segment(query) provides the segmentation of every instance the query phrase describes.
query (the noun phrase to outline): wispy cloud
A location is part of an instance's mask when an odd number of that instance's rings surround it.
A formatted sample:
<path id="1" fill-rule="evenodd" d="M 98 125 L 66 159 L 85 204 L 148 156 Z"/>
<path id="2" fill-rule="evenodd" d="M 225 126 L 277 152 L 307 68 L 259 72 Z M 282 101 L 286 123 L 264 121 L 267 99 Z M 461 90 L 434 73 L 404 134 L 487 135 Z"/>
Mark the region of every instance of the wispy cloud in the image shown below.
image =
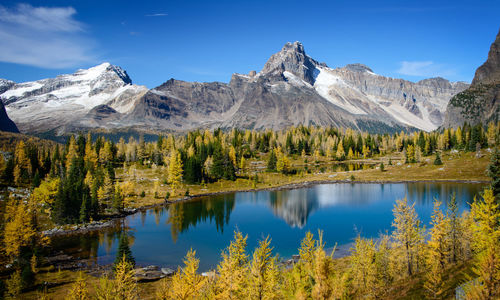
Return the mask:
<path id="1" fill-rule="evenodd" d="M 428 77 L 436 77 L 434 76 L 448 77 L 456 75 L 456 70 L 453 69 L 443 64 L 437 64 L 432 61 L 402 61 L 400 64 L 400 67 L 396 72 L 403 75 L 413 76 Z"/>
<path id="2" fill-rule="evenodd" d="M 76 66 L 83 63 L 95 61 L 91 46 L 94 42 L 85 35 L 85 25 L 74 18 L 76 11 L 73 7 L 34 7 L 28 4 L 20 4 L 12 8 L 8 8 L 0 5 L 0 61 L 35 66 L 45 68 L 63 68 Z"/>
<path id="3" fill-rule="evenodd" d="M 168 16 L 168 14 L 166 13 L 157 13 L 153 14 L 149 14 L 145 15 L 147 17 L 159 17 Z"/>

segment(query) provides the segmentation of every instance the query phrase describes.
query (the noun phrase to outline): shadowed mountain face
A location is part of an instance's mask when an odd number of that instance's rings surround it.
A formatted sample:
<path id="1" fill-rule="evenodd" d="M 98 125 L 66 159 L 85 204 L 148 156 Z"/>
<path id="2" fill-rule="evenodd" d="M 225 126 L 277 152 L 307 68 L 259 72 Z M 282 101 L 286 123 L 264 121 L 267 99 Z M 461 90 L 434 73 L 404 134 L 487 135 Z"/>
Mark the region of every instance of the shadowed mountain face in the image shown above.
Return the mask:
<path id="1" fill-rule="evenodd" d="M 60 134 L 88 128 L 128 128 L 184 131 L 199 128 L 214 128 L 279 129 L 298 124 L 345 127 L 380 132 L 399 130 L 409 127 L 414 127 L 425 130 L 433 130 L 442 124 L 444 111 L 449 98 L 468 87 L 467 83 L 453 83 L 441 78 L 432 78 L 415 83 L 377 75 L 367 66 L 360 64 L 351 64 L 342 68 L 332 69 L 308 56 L 300 42 L 285 44 L 281 51 L 271 56 L 260 72 L 251 72 L 247 75 L 234 73 L 229 83 L 212 82 L 208 83 L 188 82 L 172 79 L 151 90 L 133 84 L 126 72 L 120 68 L 106 63 L 87 70 L 80 70 L 75 73 L 54 78 L 19 84 L 8 84 L 0 96 L 12 118 L 24 132 L 44 132 L 54 130 Z"/>
<path id="2" fill-rule="evenodd" d="M 19 131 L 16 125 L 8 116 L 4 106 L 0 101 L 0 131 L 5 131 L 10 132 L 19 133 Z"/>
<path id="3" fill-rule="evenodd" d="M 454 127 L 461 126 L 465 122 L 472 124 L 476 124 L 481 123 L 485 124 L 491 121 L 498 121 L 500 109 L 500 30 L 492 44 L 486 62 L 477 69 L 474 78 L 470 87 L 452 98 L 448 104 L 443 125 L 449 127 Z"/>

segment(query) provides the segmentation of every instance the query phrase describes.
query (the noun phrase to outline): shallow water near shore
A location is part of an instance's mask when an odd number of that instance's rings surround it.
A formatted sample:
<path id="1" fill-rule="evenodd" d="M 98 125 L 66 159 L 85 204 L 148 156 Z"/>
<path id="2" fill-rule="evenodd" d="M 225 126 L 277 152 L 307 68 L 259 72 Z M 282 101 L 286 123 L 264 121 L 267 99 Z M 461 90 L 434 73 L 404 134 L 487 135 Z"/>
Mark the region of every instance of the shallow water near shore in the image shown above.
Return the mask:
<path id="1" fill-rule="evenodd" d="M 190 248 L 194 249 L 200 261 L 200 270 L 205 271 L 214 268 L 219 261 L 221 251 L 229 245 L 236 229 L 248 235 L 248 246 L 249 254 L 258 245 L 258 241 L 270 236 L 275 253 L 285 258 L 297 253 L 301 240 L 308 230 L 317 235 L 318 230 L 323 230 L 324 234 L 323 238 L 327 248 L 351 243 L 358 234 L 364 237 L 378 238 L 379 234 L 392 230 L 391 225 L 393 218 L 392 210 L 395 200 L 407 196 L 409 200 L 415 202 L 415 208 L 421 220 L 428 226 L 433 207 L 433 199 L 437 198 L 444 202 L 442 208 L 446 209 L 446 202 L 455 192 L 460 211 L 468 209 L 475 196 L 480 194 L 485 185 L 473 183 L 335 183 L 288 190 L 241 192 L 203 197 L 152 209 L 126 217 L 115 227 L 92 233 L 54 237 L 51 243 L 55 252 L 61 251 L 76 258 L 91 258 L 95 263 L 100 265 L 112 263 L 116 254 L 118 239 L 121 230 L 126 230 L 130 238 L 132 252 L 139 266 L 154 265 L 172 267 L 182 264 L 183 257 Z M 345 254 L 349 247 L 343 246 L 336 256 Z"/>

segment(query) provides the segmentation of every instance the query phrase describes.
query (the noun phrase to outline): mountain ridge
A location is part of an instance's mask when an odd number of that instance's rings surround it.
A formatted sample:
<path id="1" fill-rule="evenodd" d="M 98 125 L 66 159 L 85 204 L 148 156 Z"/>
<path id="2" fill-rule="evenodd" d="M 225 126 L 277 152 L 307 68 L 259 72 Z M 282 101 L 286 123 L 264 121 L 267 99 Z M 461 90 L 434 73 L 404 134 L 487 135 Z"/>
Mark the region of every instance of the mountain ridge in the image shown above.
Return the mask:
<path id="1" fill-rule="evenodd" d="M 361 129 L 366 126 L 395 128 L 414 127 L 430 131 L 441 125 L 443 112 L 449 98 L 467 87 L 466 83 L 452 82 L 442 78 L 428 78 L 415 83 L 409 81 L 382 76 L 374 73 L 370 67 L 358 63 L 332 69 L 307 55 L 303 45 L 299 42 L 285 44 L 279 52 L 271 55 L 260 72 L 251 72 L 247 75 L 234 73 L 228 83 L 218 82 L 189 82 L 171 78 L 159 86 L 151 89 L 133 84 L 125 70 L 107 63 L 73 73 L 26 83 L 11 84 L 0 96 L 10 115 L 23 132 L 39 132 L 55 130 L 59 133 L 92 128 L 119 128 L 132 127 L 162 130 L 189 130 L 197 128 L 235 127 L 249 129 L 279 129 L 298 124 L 346 127 Z"/>

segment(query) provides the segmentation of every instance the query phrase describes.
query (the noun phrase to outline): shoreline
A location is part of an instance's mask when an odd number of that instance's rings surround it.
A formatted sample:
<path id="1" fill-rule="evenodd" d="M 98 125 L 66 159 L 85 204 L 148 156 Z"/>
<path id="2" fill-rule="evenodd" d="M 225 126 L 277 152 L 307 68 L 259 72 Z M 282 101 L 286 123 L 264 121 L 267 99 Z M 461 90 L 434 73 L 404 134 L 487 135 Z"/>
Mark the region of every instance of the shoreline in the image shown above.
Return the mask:
<path id="1" fill-rule="evenodd" d="M 295 183 L 289 183 L 277 186 L 262 188 L 225 191 L 206 193 L 178 198 L 171 201 L 158 203 L 127 210 L 120 215 L 116 214 L 107 220 L 102 220 L 91 223 L 72 225 L 70 229 L 53 229 L 44 231 L 47 236 L 61 238 L 74 235 L 87 234 L 109 229 L 118 226 L 122 220 L 128 216 L 159 207 L 165 207 L 171 204 L 213 196 L 241 192 L 277 191 L 307 188 L 323 184 L 382 184 L 405 183 L 453 183 L 476 184 L 488 184 L 490 181 L 472 180 L 400 180 L 396 181 L 384 180 L 365 181 L 337 180 L 313 180 Z M 101 265 L 93 263 L 89 259 L 77 258 L 66 255 L 58 255 L 52 252 L 52 259 L 63 258 L 56 262 L 65 269 L 78 269 L 82 268 L 91 274 L 99 274 L 109 269 L 111 265 Z M 335 248 L 335 258 L 339 259 L 349 255 L 349 250 L 352 246 L 352 242 L 325 249 L 329 254 Z M 294 263 L 297 258 L 297 254 L 290 257 L 282 257 L 281 262 L 285 267 Z M 142 264 L 139 263 L 136 268 L 147 268 L 154 267 L 161 268 L 162 266 Z"/>
<path id="2" fill-rule="evenodd" d="M 374 180 L 370 181 L 350 180 L 316 180 L 293 183 L 288 183 L 281 185 L 269 187 L 246 189 L 239 189 L 223 191 L 205 193 L 187 196 L 143 206 L 136 208 L 127 209 L 123 212 L 99 221 L 81 224 L 71 225 L 72 229 L 53 228 L 42 232 L 49 237 L 80 234 L 84 234 L 109 228 L 117 225 L 117 223 L 128 216 L 132 215 L 152 209 L 192 200 L 196 200 L 200 198 L 242 192 L 240 193 L 253 192 L 290 190 L 304 188 L 308 188 L 316 185 L 329 184 L 344 184 L 348 183 L 355 184 L 389 184 L 412 183 L 454 183 L 477 184 L 487 184 L 491 181 L 475 180 L 450 180 L 441 179 L 437 180 L 399 180 L 395 181 L 387 180 Z"/>

